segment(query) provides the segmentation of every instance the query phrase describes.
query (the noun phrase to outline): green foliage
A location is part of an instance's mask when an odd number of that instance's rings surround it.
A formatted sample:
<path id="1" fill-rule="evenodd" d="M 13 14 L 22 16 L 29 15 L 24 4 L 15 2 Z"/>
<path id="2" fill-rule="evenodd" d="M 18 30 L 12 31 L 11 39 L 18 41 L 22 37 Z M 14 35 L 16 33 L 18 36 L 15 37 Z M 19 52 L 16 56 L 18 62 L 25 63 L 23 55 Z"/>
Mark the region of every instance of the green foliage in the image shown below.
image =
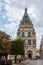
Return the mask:
<path id="1" fill-rule="evenodd" d="M 24 55 L 24 40 L 20 39 L 17 39 L 11 42 L 12 44 L 11 52 L 15 55 Z"/>
<path id="2" fill-rule="evenodd" d="M 9 42 L 3 43 L 5 42 L 1 42 L 0 53 L 5 53 L 3 54 L 10 53 L 11 45 Z"/>
<path id="3" fill-rule="evenodd" d="M 1 35 L 0 38 L 0 53 L 4 54 L 9 53 L 11 48 L 11 44 L 10 44 L 8 35 L 6 36 Z"/>

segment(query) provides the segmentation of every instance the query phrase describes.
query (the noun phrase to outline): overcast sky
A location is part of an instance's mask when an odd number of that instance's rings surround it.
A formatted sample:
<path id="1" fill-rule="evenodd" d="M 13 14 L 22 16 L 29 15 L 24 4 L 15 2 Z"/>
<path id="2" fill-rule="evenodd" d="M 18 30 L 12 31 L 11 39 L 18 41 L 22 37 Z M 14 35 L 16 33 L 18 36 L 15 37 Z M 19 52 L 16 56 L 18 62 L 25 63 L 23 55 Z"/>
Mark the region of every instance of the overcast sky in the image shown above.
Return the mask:
<path id="1" fill-rule="evenodd" d="M 27 6 L 29 16 L 31 19 L 34 26 L 36 32 L 37 46 L 39 48 L 40 43 L 43 33 L 43 0 L 0 0 L 0 30 L 5 32 L 11 36 L 15 38 L 16 36 L 17 31 L 19 26 L 20 20 L 21 20 L 24 13 L 25 6 L 26 8 Z"/>

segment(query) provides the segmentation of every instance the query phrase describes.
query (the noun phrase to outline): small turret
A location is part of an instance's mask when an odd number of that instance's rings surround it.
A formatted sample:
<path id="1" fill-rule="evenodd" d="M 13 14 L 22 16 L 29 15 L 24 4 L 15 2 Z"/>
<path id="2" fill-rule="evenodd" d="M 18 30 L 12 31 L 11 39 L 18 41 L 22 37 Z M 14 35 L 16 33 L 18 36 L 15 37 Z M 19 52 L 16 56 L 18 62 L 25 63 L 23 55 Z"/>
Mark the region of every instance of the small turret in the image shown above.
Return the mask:
<path id="1" fill-rule="evenodd" d="M 25 8 L 25 13 L 27 13 L 27 8 Z"/>

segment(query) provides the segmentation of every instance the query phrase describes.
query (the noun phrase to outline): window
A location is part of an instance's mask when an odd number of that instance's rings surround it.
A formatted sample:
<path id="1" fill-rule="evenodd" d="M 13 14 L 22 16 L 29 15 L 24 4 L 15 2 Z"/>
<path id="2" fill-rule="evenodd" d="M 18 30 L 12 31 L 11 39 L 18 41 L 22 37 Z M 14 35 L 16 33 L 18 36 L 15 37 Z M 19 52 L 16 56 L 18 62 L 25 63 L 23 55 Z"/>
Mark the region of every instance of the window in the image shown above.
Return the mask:
<path id="1" fill-rule="evenodd" d="M 28 37 L 31 37 L 31 32 L 28 32 Z"/>
<path id="2" fill-rule="evenodd" d="M 24 24 L 27 24 L 27 21 L 25 21 Z"/>
<path id="3" fill-rule="evenodd" d="M 22 32 L 20 32 L 20 36 L 22 36 Z"/>
<path id="4" fill-rule="evenodd" d="M 35 36 L 35 32 L 33 32 L 33 36 Z"/>
<path id="5" fill-rule="evenodd" d="M 24 32 L 22 32 L 22 37 L 24 37 Z"/>
<path id="6" fill-rule="evenodd" d="M 36 40 L 33 40 L 33 45 L 36 45 Z"/>
<path id="7" fill-rule="evenodd" d="M 31 32 L 31 36 L 33 36 L 33 32 Z"/>
<path id="8" fill-rule="evenodd" d="M 31 45 L 31 40 L 28 40 L 28 44 Z"/>
<path id="9" fill-rule="evenodd" d="M 27 21 L 24 22 L 27 23 Z"/>

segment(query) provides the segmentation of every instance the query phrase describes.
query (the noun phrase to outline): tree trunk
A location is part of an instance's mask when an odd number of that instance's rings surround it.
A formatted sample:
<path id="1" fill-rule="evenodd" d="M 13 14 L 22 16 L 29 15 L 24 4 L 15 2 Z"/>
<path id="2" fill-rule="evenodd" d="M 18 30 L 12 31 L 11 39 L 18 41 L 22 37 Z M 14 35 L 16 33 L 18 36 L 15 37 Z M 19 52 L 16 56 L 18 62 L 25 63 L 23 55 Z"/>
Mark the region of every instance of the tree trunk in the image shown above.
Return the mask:
<path id="1" fill-rule="evenodd" d="M 17 55 L 15 55 L 15 63 L 17 63 Z"/>

